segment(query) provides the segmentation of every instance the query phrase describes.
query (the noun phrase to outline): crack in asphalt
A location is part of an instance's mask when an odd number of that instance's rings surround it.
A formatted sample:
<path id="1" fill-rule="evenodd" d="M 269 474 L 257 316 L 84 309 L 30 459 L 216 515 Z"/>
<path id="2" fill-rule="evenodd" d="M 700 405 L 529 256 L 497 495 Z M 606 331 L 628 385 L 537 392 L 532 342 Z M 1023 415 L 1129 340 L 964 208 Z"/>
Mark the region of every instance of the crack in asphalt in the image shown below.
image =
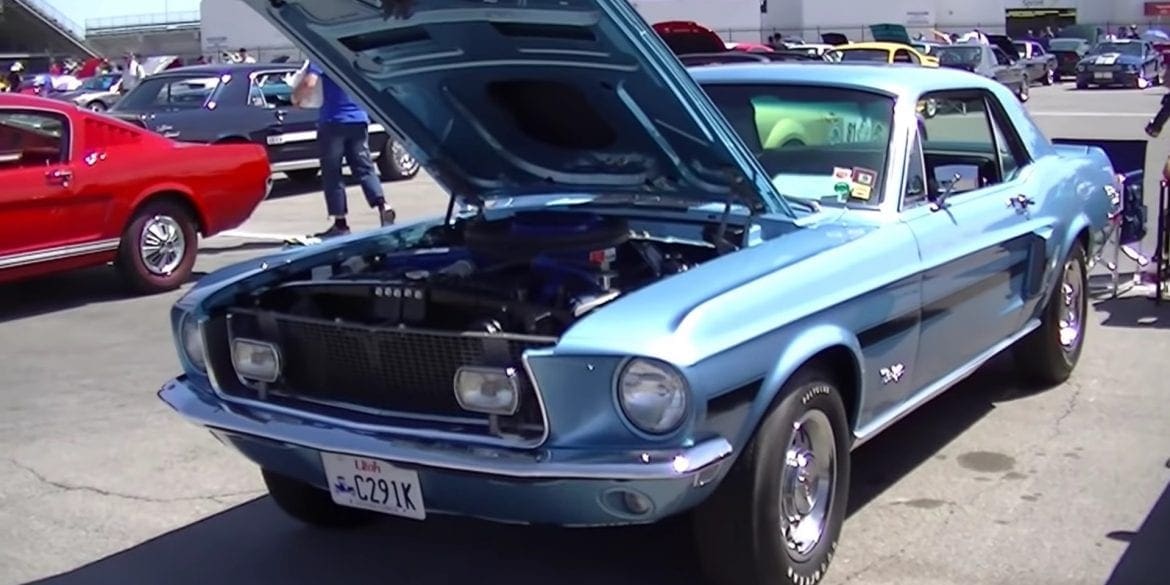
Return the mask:
<path id="1" fill-rule="evenodd" d="M 1064 410 L 1053 420 L 1053 431 L 1049 440 L 1059 437 L 1063 432 L 1062 425 L 1075 411 L 1079 405 L 1080 398 L 1084 388 L 1078 383 L 1069 381 L 1068 385 L 1072 387 L 1072 392 L 1067 401 Z"/>
<path id="2" fill-rule="evenodd" d="M 4 458 L 7 462 L 31 476 L 38 482 L 64 492 L 83 492 L 108 497 L 132 501 L 151 503 L 173 503 L 199 501 L 209 501 L 223 505 L 229 504 L 226 499 L 235 497 L 257 495 L 263 494 L 263 490 L 255 490 L 220 493 L 202 496 L 189 496 L 170 498 L 161 498 L 125 493 L 84 485 L 79 485 L 50 479 L 35 469 L 12 458 Z"/>

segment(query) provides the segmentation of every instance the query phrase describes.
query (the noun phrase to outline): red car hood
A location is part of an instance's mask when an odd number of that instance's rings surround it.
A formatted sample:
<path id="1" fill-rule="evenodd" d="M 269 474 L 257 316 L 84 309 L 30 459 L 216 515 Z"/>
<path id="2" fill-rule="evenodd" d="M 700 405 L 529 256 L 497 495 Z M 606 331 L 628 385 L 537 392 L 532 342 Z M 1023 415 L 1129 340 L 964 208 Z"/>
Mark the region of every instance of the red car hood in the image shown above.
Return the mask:
<path id="1" fill-rule="evenodd" d="M 665 21 L 652 25 L 654 29 L 676 55 L 686 54 L 719 52 L 728 50 L 726 45 L 722 38 L 712 30 L 694 22 L 686 21 Z"/>

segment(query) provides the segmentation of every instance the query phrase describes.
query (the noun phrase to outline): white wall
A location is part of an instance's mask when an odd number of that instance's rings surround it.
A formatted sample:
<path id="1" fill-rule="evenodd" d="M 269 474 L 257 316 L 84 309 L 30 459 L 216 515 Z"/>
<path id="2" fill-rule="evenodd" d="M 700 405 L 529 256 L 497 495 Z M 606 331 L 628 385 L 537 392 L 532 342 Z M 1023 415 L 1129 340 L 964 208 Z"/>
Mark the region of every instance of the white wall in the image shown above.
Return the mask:
<path id="1" fill-rule="evenodd" d="M 201 15 L 202 45 L 205 53 L 212 53 L 224 50 L 235 51 L 241 48 L 246 48 L 254 54 L 258 48 L 281 48 L 293 46 L 289 40 L 251 8 L 240 0 L 201 0 Z"/>

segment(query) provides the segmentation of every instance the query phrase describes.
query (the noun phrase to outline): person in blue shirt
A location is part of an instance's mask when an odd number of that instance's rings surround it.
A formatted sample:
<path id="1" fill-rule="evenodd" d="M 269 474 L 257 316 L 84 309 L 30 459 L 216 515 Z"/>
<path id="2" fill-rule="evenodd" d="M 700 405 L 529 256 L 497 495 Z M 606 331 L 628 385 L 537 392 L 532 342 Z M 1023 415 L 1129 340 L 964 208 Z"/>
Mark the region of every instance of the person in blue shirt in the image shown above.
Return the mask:
<path id="1" fill-rule="evenodd" d="M 334 223 L 325 231 L 314 235 L 321 238 L 350 234 L 350 228 L 347 222 L 347 195 L 342 172 L 343 159 L 348 165 L 353 176 L 358 179 L 363 193 L 369 205 L 378 211 L 382 226 L 393 224 L 396 213 L 387 203 L 380 178 L 373 162 L 368 142 L 368 130 L 370 119 L 368 113 L 314 63 L 310 63 L 308 69 L 294 92 L 294 103 L 302 103 L 320 85 L 323 98 L 318 120 L 318 139 L 323 186 L 327 210 Z"/>

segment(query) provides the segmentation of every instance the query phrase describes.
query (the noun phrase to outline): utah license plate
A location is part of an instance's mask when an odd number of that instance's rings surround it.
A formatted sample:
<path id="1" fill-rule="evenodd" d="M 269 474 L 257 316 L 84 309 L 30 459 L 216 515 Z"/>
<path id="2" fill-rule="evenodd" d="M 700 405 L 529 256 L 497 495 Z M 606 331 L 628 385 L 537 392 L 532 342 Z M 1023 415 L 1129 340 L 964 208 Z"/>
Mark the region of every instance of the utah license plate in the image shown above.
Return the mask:
<path id="1" fill-rule="evenodd" d="M 1113 72 L 1095 72 L 1095 79 L 1113 79 Z"/>
<path id="2" fill-rule="evenodd" d="M 426 513 L 418 475 L 415 471 L 398 468 L 379 460 L 333 453 L 322 453 L 321 457 L 333 501 L 339 505 L 362 509 L 419 520 L 425 520 Z"/>

